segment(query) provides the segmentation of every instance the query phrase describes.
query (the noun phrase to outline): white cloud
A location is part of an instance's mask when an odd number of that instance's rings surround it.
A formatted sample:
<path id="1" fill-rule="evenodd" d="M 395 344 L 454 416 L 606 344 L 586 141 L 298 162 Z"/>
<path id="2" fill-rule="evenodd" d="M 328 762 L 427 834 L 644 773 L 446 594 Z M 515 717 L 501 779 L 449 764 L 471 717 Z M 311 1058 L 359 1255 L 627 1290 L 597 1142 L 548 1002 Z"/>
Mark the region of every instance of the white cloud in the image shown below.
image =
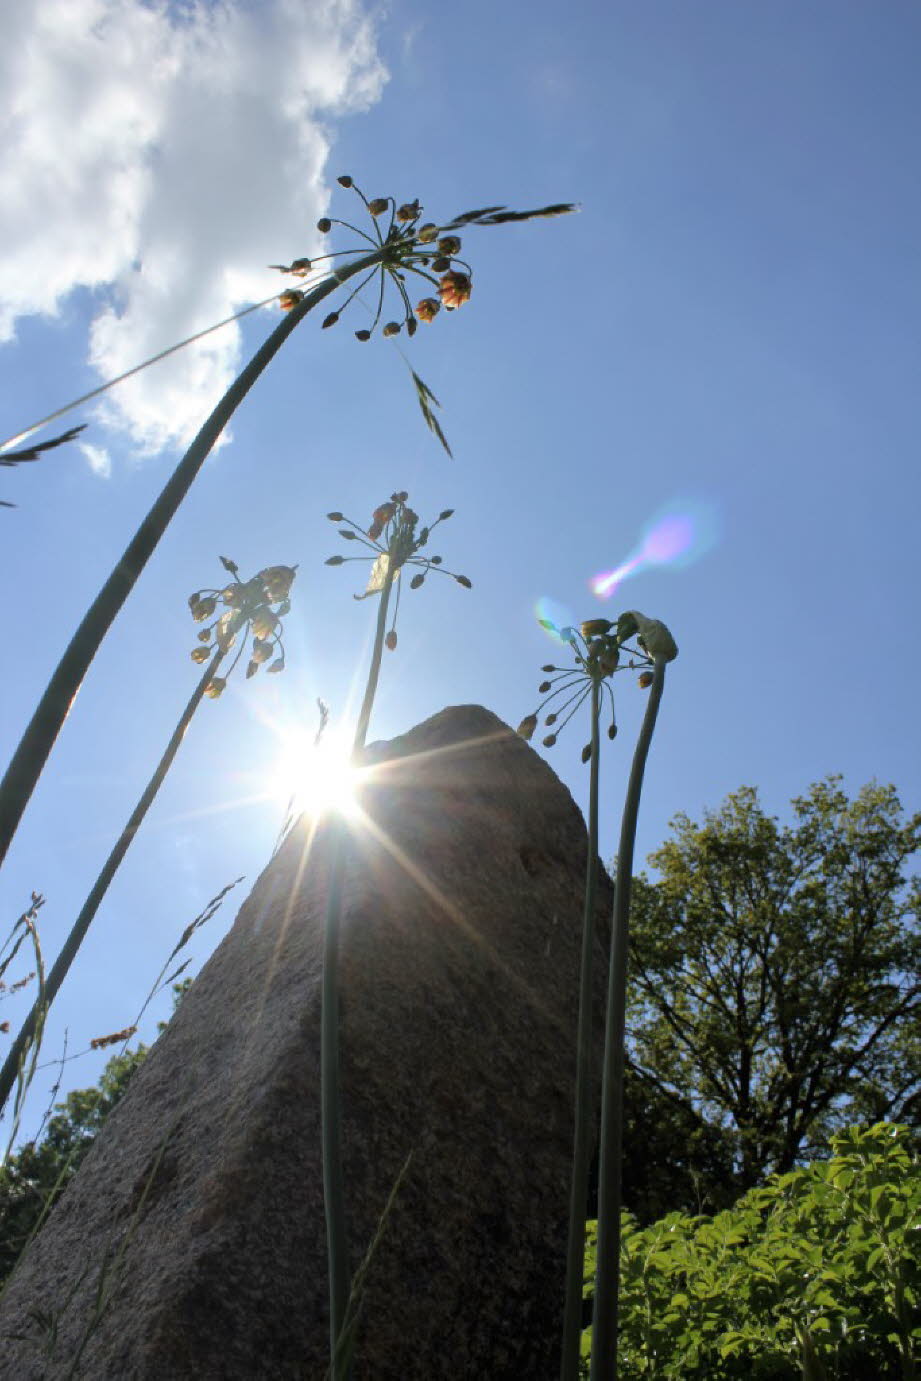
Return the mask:
<path id="1" fill-rule="evenodd" d="M 181 5 L 137 0 L 35 0 L 7 8 L 0 57 L 4 112 L 0 117 L 0 340 L 11 338 L 19 315 L 55 312 L 75 287 L 94 288 L 100 300 L 87 343 L 90 361 L 105 379 L 284 285 L 265 265 L 312 252 L 316 219 L 326 211 L 325 166 L 331 138 L 322 120 L 369 107 L 380 94 L 386 75 L 376 55 L 373 29 L 358 0 L 185 0 Z M 126 429 L 140 449 L 152 450 L 192 436 L 239 363 L 240 331 L 235 324 L 117 387 L 103 404 L 108 424 Z"/>
<path id="2" fill-rule="evenodd" d="M 93 472 L 101 478 L 108 479 L 111 474 L 111 460 L 108 451 L 104 448 L 80 441 L 79 447 Z"/>

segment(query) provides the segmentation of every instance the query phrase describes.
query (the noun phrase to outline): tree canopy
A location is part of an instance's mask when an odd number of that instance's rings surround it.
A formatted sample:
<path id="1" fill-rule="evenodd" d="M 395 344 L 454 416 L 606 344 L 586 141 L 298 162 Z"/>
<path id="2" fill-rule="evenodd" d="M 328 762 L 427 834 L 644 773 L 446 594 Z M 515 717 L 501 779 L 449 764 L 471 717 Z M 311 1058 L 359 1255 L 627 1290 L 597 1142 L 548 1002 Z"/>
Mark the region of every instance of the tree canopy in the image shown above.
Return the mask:
<path id="1" fill-rule="evenodd" d="M 870 783 L 850 800 L 836 776 L 827 778 L 793 801 L 794 821 L 786 826 L 764 812 L 755 789 L 742 787 L 698 825 L 682 813 L 672 823 L 673 837 L 649 858 L 659 878 L 636 878 L 631 929 L 629 1052 L 633 1070 L 643 1081 L 732 1136 L 736 1188 L 741 1191 L 826 1148 L 833 1130 L 855 1121 L 887 1119 L 917 1126 L 921 1109 L 921 938 L 918 925 L 921 882 L 909 869 L 921 846 L 921 814 L 906 819 L 894 787 Z"/>

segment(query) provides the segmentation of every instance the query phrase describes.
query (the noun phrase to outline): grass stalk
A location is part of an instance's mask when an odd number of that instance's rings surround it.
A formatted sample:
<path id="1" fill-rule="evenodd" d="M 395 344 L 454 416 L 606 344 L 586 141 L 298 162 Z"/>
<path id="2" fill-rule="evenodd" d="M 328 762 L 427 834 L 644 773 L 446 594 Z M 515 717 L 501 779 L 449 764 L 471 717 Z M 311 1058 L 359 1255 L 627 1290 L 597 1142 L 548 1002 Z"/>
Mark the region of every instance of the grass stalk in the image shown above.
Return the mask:
<path id="1" fill-rule="evenodd" d="M 623 1092 L 625 1061 L 626 982 L 629 938 L 629 920 L 636 827 L 645 766 L 664 687 L 666 660 L 657 656 L 646 709 L 635 751 L 626 795 L 616 867 L 614 909 L 607 1002 L 601 1119 L 597 1256 L 590 1377 L 592 1381 L 617 1381 L 618 1305 L 620 1254 L 621 1182 L 623 1126 Z"/>
<path id="2" fill-rule="evenodd" d="M 586 1213 L 591 1152 L 592 1089 L 592 957 L 594 937 L 594 914 L 597 872 L 598 822 L 600 679 L 593 677 L 591 688 L 591 734 L 588 855 L 586 867 L 579 997 L 574 1141 L 566 1267 L 566 1280 L 560 1381 L 578 1381 L 582 1324 Z"/>
<path id="3" fill-rule="evenodd" d="M 171 766 L 193 716 L 204 695 L 207 686 L 217 670 L 226 653 L 219 648 L 208 665 L 177 723 L 169 742 L 155 770 L 99 874 L 47 978 L 44 989 L 22 1026 L 12 1045 L 0 1072 L 0 1109 L 2 1109 L 17 1078 L 22 1060 L 65 978 L 114 876 L 160 788 Z"/>
<path id="4" fill-rule="evenodd" d="M 339 1050 L 339 1000 L 338 977 L 339 941 L 345 861 L 345 824 L 338 817 L 332 821 L 331 861 L 324 929 L 323 975 L 321 998 L 321 1122 L 324 1201 L 327 1235 L 329 1292 L 330 1364 L 333 1381 L 345 1381 L 350 1372 L 349 1354 L 343 1352 L 341 1341 L 346 1328 L 350 1291 L 341 1132 L 342 1119 Z M 353 745 L 353 762 L 364 749 L 380 672 L 389 601 L 393 583 L 393 563 L 389 560 L 381 592 L 371 663 Z"/>
<path id="5" fill-rule="evenodd" d="M 349 278 L 382 260 L 385 251 L 379 249 L 340 268 L 313 289 L 284 317 L 227 390 L 198 433 L 144 519 L 80 623 L 51 678 L 0 784 L 0 859 L 2 863 L 32 793 L 94 656 L 206 459 L 240 403 L 304 316 Z"/>

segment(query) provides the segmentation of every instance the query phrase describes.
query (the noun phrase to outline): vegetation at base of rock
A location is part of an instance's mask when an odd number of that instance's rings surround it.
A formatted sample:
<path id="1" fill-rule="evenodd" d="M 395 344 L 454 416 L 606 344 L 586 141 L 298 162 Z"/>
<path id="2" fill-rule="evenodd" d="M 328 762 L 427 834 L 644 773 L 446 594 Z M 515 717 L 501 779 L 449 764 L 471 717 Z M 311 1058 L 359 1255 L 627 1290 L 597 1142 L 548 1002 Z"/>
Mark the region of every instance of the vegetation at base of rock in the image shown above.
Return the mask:
<path id="1" fill-rule="evenodd" d="M 741 788 L 698 825 L 682 814 L 673 823 L 674 837 L 649 857 L 659 879 L 636 878 L 631 939 L 631 1006 L 628 1016 L 628 1042 L 634 1068 L 686 1108 L 731 1133 L 736 1153 L 735 1185 L 738 1193 L 826 1149 L 832 1132 L 850 1123 L 886 1120 L 917 1124 L 921 1105 L 921 930 L 921 880 L 906 875 L 921 846 L 921 813 L 905 820 L 895 787 L 869 783 L 851 800 L 831 776 L 793 801 L 794 823 L 784 827 L 765 813 L 753 788 Z"/>
<path id="2" fill-rule="evenodd" d="M 711 1218 L 671 1214 L 643 1229 L 625 1212 L 622 1227 L 619 1381 L 655 1377 L 667 1381 L 731 1381 L 735 1378 L 783 1381 L 806 1377 L 820 1381 L 886 1381 L 916 1377 L 921 1349 L 921 1160 L 908 1127 L 882 1123 L 866 1128 L 851 1128 L 833 1137 L 831 1159 L 776 1177 L 745 1195 L 734 1207 Z M 585 1272 L 587 1294 L 594 1276 L 595 1224 L 591 1225 Z M 590 1330 L 583 1335 L 583 1357 L 590 1351 Z"/>

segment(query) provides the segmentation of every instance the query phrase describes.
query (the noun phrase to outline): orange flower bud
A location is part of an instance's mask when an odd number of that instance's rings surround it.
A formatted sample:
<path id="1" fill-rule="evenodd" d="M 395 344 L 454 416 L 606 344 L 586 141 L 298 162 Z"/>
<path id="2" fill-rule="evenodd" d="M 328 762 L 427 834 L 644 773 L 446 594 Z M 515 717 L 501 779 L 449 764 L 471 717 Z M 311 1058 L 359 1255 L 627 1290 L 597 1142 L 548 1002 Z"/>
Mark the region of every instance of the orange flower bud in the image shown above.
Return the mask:
<path id="1" fill-rule="evenodd" d="M 311 271 L 312 265 L 309 258 L 303 257 L 294 260 L 290 266 L 290 272 L 297 276 L 305 276 Z"/>
<path id="2" fill-rule="evenodd" d="M 391 321 L 384 326 L 382 334 L 386 338 L 396 336 L 400 331 L 401 327 L 399 323 Z"/>
<path id="3" fill-rule="evenodd" d="M 279 295 L 279 304 L 283 310 L 290 310 L 296 306 L 302 299 L 304 295 L 300 290 L 288 289 Z"/>
<path id="4" fill-rule="evenodd" d="M 638 678 L 638 684 L 640 688 L 647 689 L 652 685 L 654 678 L 653 672 L 645 671 Z"/>
<path id="5" fill-rule="evenodd" d="M 432 322 L 440 309 L 441 303 L 433 298 L 429 297 L 420 301 L 415 309 L 417 317 L 423 322 L 428 323 Z"/>
<path id="6" fill-rule="evenodd" d="M 470 298 L 472 289 L 471 281 L 468 275 L 460 272 L 451 271 L 444 274 L 440 281 L 439 294 L 443 305 L 450 310 L 455 309 L 467 302 Z"/>

